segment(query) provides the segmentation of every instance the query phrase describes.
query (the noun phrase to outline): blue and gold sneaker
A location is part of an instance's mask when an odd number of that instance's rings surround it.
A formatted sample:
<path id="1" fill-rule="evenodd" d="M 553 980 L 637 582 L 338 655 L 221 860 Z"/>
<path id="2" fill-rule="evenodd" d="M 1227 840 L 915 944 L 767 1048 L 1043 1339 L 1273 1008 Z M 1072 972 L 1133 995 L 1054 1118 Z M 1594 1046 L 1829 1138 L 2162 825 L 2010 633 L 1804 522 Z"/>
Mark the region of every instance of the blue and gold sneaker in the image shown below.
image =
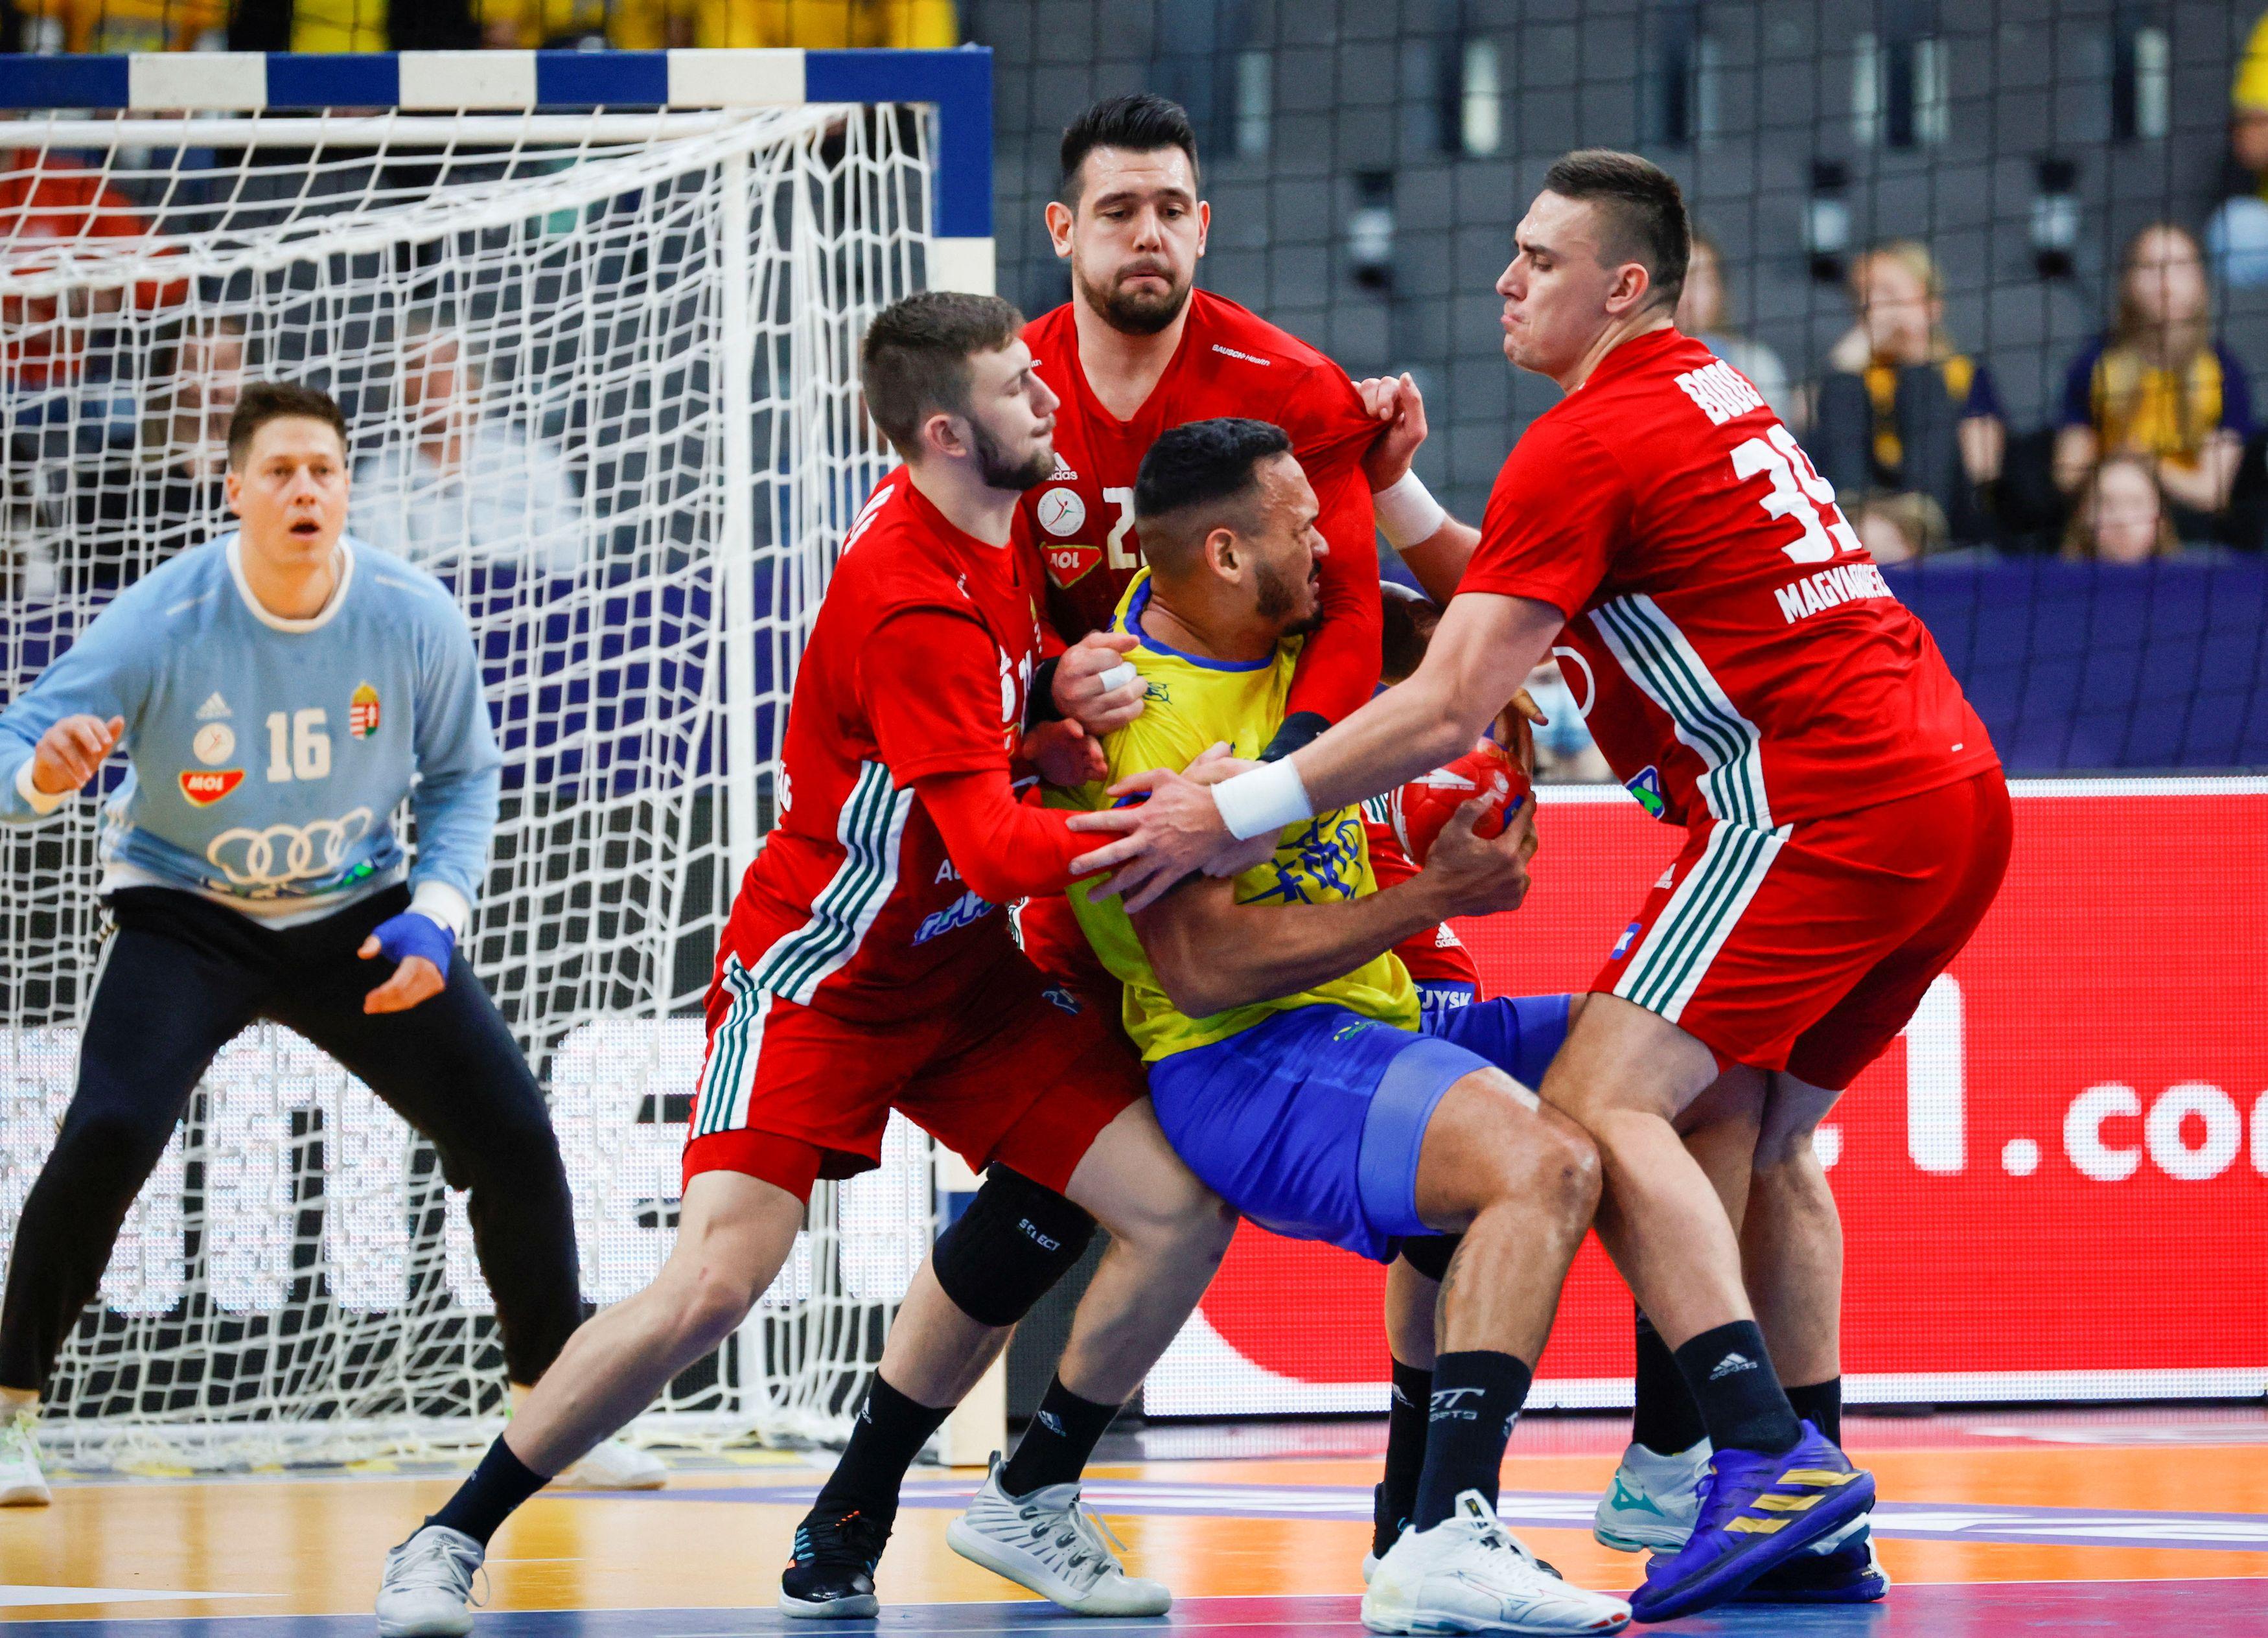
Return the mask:
<path id="1" fill-rule="evenodd" d="M 1857 1532 L 1825 1554 L 1815 1550 L 1798 1556 L 1758 1577 L 1731 1601 L 1741 1604 L 1843 1605 L 1878 1602 L 1887 1597 L 1891 1583 L 1876 1554 L 1871 1533 L 1862 1521 Z"/>
<path id="2" fill-rule="evenodd" d="M 1675 1555 L 1657 1555 L 1649 1562 L 1646 1582 L 1632 1596 L 1632 1612 L 1641 1621 L 1663 1621 L 1727 1601 L 1770 1571 L 1804 1554 L 1811 1545 L 1841 1531 L 1872 1506 L 1875 1492 L 1871 1474 L 1854 1468 L 1838 1448 L 1805 1421 L 1796 1447 L 1777 1455 L 1737 1449 L 1715 1451 L 1692 1535 Z"/>

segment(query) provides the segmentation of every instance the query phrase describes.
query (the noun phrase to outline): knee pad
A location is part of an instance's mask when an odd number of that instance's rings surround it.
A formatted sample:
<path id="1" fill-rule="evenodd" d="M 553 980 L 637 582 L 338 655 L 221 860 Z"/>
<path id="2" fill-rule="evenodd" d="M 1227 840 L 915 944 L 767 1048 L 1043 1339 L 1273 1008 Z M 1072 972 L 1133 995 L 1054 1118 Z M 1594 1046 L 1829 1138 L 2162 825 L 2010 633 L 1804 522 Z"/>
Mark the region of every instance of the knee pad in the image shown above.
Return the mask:
<path id="1" fill-rule="evenodd" d="M 1095 1235 L 1095 1220 L 1066 1198 L 1005 1167 L 994 1164 L 967 1209 L 938 1239 L 932 1253 L 932 1272 L 946 1296 L 973 1319 L 994 1328 L 1015 1325 L 1076 1264 Z"/>
<path id="2" fill-rule="evenodd" d="M 1437 1283 L 1444 1278 L 1450 1261 L 1462 1240 L 1460 1233 L 1404 1238 L 1397 1242 L 1399 1255 L 1417 1272 Z"/>

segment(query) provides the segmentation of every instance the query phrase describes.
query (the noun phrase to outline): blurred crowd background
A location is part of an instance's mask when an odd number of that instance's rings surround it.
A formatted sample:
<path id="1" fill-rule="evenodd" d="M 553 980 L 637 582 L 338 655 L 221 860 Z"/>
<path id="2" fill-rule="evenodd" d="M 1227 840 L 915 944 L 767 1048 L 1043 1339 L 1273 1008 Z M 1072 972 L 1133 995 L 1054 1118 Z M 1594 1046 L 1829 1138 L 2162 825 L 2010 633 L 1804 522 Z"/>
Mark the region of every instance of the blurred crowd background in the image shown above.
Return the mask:
<path id="1" fill-rule="evenodd" d="M 1502 363 L 1491 283 L 1509 254 L 1509 232 L 1552 158 L 1572 146 L 1634 147 L 1673 169 L 1685 187 L 1699 233 L 1680 322 L 1744 371 L 1797 431 L 1881 562 L 1917 567 L 1911 595 L 1972 687 L 1992 694 L 1992 670 L 2010 665 L 2000 736 L 2044 724 L 2013 760 L 2058 768 L 2251 766 L 2268 761 L 2268 593 L 2262 590 L 2268 517 L 2268 15 L 2249 0 L 0 0 L 0 48 L 40 51 L 714 46 L 990 47 L 994 54 L 1000 290 L 1035 313 L 1069 294 L 1042 224 L 1061 126 L 1094 97 L 1146 86 L 1182 101 L 1200 130 L 1213 218 L 1203 280 L 1323 348 L 1356 376 L 1409 370 L 1425 391 L 1433 432 L 1418 468 L 1451 508 L 1474 518 L 1510 441 L 1557 393 Z M 18 340 L 0 361 L 15 427 L 86 419 L 92 393 L 113 443 L 149 436 L 172 452 L 133 510 L 196 498 L 217 481 L 217 437 L 256 337 L 210 319 L 168 337 L 169 402 L 144 402 L 125 371 Z M 373 495 L 429 486 L 468 458 L 467 437 L 510 441 L 524 492 L 485 497 L 493 531 L 529 517 L 563 542 L 593 457 L 566 429 L 482 423 L 478 362 L 431 315 L 401 389 L 436 406 L 423 444 L 368 451 L 361 474 Z M 56 151 L 0 160 L 0 248 L 100 223 L 104 233 L 148 231 L 141 201 Z M 414 555 L 450 549 L 458 518 L 428 542 L 397 529 L 385 544 Z M 2120 714 L 2113 729 L 2081 724 L 2107 695 Z"/>

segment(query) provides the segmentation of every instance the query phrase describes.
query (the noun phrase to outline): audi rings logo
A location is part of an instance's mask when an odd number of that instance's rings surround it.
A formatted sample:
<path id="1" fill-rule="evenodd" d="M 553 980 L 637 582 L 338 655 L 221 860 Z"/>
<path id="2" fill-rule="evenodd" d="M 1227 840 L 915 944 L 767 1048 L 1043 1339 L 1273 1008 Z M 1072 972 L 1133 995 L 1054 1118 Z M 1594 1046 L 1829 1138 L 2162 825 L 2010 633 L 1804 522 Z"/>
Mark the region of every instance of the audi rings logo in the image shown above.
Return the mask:
<path id="1" fill-rule="evenodd" d="M 279 823 L 261 828 L 233 827 L 217 835 L 208 846 L 205 857 L 237 887 L 274 887 L 328 876 L 338 870 L 350 848 L 371 831 L 373 815 L 368 807 L 358 807 L 336 819 L 315 820 L 303 826 Z"/>

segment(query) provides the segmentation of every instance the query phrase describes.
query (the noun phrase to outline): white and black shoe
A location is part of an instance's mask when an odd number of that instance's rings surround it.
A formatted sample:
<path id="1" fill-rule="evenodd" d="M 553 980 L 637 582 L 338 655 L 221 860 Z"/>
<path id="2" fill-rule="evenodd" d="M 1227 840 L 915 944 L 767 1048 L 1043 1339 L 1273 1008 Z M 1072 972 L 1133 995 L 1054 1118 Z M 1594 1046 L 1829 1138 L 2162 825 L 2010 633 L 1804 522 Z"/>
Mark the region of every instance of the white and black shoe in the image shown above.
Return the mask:
<path id="1" fill-rule="evenodd" d="M 892 1522 L 856 1509 L 845 1513 L 814 1509 L 799 1523 L 793 1538 L 792 1562 L 783 1574 L 778 1606 L 786 1616 L 805 1620 L 857 1620 L 877 1616 L 880 1606 L 873 1576 L 890 1535 Z"/>
<path id="2" fill-rule="evenodd" d="M 965 1513 L 947 1525 L 947 1543 L 961 1555 L 1079 1615 L 1134 1617 L 1161 1615 L 1171 1607 L 1171 1592 L 1160 1582 L 1128 1576 L 1105 1539 L 1108 1527 L 1082 1503 L 1077 1481 L 1045 1487 L 1022 1498 L 1010 1497 L 1001 1487 L 1002 1459 L 996 1451 L 985 1482 Z"/>
<path id="3" fill-rule="evenodd" d="M 1550 1573 L 1504 1528 L 1482 1493 L 1469 1489 L 1458 1495 L 1456 1513 L 1432 1529 L 1406 1531 L 1381 1561 L 1361 1603 L 1361 1616 L 1367 1629 L 1382 1634 L 1502 1633 L 1524 1635 L 1604 1634 L 1620 1632 L 1631 1618 L 1627 1601 L 1572 1585 Z"/>
<path id="4" fill-rule="evenodd" d="M 484 1563 L 485 1547 L 468 1535 L 444 1526 L 427 1524 L 387 1554 L 381 1585 L 375 1604 L 378 1630 L 383 1638 L 462 1638 L 473 1627 L 474 1583 Z"/>
<path id="5" fill-rule="evenodd" d="M 30 1409 L 22 1409 L 0 1426 L 0 1506 L 49 1506 L 53 1497 L 40 1465 L 36 1439 L 37 1414 Z"/>

